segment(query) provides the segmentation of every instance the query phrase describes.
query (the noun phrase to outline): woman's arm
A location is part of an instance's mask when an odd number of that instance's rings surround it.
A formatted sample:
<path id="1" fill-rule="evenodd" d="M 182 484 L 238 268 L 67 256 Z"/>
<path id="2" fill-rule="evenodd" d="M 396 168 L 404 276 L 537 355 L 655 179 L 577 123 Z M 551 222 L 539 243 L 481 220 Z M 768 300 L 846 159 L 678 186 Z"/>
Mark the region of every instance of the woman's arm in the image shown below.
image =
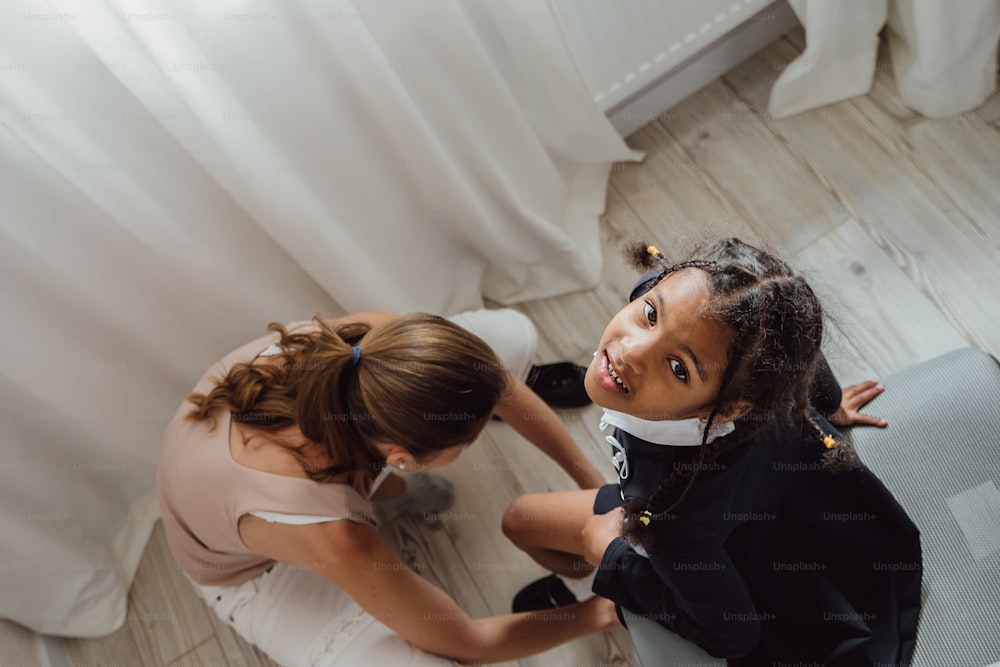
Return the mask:
<path id="1" fill-rule="evenodd" d="M 582 488 L 597 488 L 605 483 L 605 477 L 586 457 L 562 422 L 550 407 L 522 381 L 507 373 L 510 391 L 495 409 L 495 414 L 509 424 L 522 436 L 537 447 L 564 469 L 571 478 Z M 362 321 L 375 326 L 399 316 L 382 311 L 370 311 L 342 318 L 337 322 Z"/>
<path id="2" fill-rule="evenodd" d="M 608 601 L 597 598 L 549 612 L 513 614 L 473 620 L 445 593 L 407 567 L 372 527 L 345 520 L 305 526 L 274 525 L 250 516 L 239 525 L 246 545 L 263 556 L 315 571 L 343 589 L 367 612 L 416 646 L 426 651 L 462 661 L 496 662 L 515 659 L 541 652 L 570 640 L 617 625 L 613 607 Z"/>
<path id="3" fill-rule="evenodd" d="M 496 407 L 495 414 L 509 424 L 521 435 L 560 465 L 581 488 L 596 488 L 606 483 L 604 476 L 585 456 L 563 423 L 551 408 L 523 382 L 509 375 L 508 379 L 511 389 Z"/>

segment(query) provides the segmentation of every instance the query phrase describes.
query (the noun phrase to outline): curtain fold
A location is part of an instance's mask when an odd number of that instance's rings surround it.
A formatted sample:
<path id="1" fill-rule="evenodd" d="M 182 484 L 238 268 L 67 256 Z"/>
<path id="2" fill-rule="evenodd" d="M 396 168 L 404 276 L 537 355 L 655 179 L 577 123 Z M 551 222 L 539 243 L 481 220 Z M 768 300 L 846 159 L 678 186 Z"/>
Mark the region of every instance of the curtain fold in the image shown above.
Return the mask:
<path id="1" fill-rule="evenodd" d="M 768 111 L 779 118 L 867 93 L 873 81 L 880 30 L 886 26 L 895 79 L 903 104 L 926 116 L 942 117 L 963 113 L 979 106 L 996 90 L 998 40 L 1000 36 L 1000 0 L 968 0 L 957 5 L 939 0 L 843 0 L 833 3 L 822 0 L 788 0 L 806 31 L 806 50 L 774 81 Z"/>
<path id="2" fill-rule="evenodd" d="M 611 162 L 640 157 L 627 148 L 589 97 L 547 1 L 519 0 L 502 4 L 464 0 L 332 0 L 317 4 L 273 1 L 23 1 L 0 5 L 0 345 L 6 353 L 0 363 L 0 615 L 43 633 L 98 637 L 123 623 L 127 591 L 157 513 L 150 496 L 163 427 L 202 371 L 231 348 L 262 333 L 267 323 L 370 309 L 451 313 L 481 305 L 483 295 L 507 304 L 590 287 L 601 271 L 596 231 Z"/>

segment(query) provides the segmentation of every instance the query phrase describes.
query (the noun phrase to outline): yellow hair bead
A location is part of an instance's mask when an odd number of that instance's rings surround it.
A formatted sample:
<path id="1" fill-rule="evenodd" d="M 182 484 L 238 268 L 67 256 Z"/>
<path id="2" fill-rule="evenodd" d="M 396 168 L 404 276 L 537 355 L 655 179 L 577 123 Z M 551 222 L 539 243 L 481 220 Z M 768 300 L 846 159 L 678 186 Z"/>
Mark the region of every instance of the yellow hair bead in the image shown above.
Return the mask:
<path id="1" fill-rule="evenodd" d="M 649 255 L 656 256 L 660 254 L 660 252 L 658 249 L 655 245 L 651 245 L 647 247 L 647 252 Z"/>
<path id="2" fill-rule="evenodd" d="M 649 526 L 651 519 L 651 515 L 649 511 L 643 511 L 639 517 L 639 521 L 645 526 Z"/>
<path id="3" fill-rule="evenodd" d="M 836 442 L 832 435 L 826 435 L 823 439 L 823 443 L 827 449 L 833 448 L 836 444 Z"/>

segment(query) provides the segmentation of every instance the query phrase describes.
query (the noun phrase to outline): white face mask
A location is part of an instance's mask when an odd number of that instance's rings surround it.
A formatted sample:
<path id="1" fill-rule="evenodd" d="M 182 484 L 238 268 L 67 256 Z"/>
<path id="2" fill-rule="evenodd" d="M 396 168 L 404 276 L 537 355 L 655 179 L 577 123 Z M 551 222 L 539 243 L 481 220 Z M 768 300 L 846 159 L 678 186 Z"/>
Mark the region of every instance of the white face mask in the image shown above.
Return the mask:
<path id="1" fill-rule="evenodd" d="M 651 443 L 674 446 L 701 446 L 705 424 L 698 419 L 651 421 L 613 410 L 605 409 L 599 426 L 603 432 L 610 424 L 634 436 Z M 730 433 L 736 428 L 732 422 L 713 423 L 708 435 L 707 443 Z"/>

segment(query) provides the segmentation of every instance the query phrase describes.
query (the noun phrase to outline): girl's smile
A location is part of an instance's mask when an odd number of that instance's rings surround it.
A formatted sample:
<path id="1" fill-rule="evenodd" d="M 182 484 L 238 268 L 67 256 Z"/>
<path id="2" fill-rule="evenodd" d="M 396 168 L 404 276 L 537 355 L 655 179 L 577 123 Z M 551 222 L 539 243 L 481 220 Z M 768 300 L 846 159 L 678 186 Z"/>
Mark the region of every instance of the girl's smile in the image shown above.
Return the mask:
<path id="1" fill-rule="evenodd" d="M 598 369 L 598 381 L 601 387 L 612 393 L 625 394 L 629 393 L 628 386 L 621 375 L 615 368 L 606 351 L 604 351 L 602 358 L 604 362 Z"/>

